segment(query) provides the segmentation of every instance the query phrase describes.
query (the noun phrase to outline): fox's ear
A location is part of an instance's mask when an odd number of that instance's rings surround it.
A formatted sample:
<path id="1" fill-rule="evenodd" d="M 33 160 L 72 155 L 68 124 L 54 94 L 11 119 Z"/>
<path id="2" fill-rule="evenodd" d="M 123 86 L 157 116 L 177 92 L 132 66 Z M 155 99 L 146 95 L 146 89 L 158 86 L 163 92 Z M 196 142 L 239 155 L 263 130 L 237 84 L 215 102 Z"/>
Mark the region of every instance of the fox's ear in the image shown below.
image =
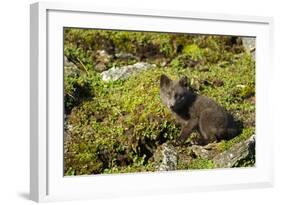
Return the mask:
<path id="1" fill-rule="evenodd" d="M 179 84 L 184 87 L 187 87 L 188 83 L 188 78 L 185 76 L 183 77 L 179 80 Z"/>
<path id="2" fill-rule="evenodd" d="M 169 85 L 171 80 L 165 75 L 163 73 L 160 78 L 160 87 L 166 86 Z"/>

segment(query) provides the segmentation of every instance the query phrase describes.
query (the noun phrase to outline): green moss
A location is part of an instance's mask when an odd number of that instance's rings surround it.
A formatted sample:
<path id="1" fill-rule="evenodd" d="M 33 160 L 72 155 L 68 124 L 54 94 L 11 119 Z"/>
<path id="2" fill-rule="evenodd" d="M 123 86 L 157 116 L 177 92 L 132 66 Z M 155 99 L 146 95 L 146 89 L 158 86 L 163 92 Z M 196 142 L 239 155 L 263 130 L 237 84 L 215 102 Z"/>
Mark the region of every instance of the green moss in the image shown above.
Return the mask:
<path id="1" fill-rule="evenodd" d="M 189 163 L 185 164 L 180 164 L 180 166 L 178 166 L 178 169 L 184 169 L 182 170 L 189 169 L 211 169 L 215 168 L 215 166 L 213 162 L 213 161 L 206 159 L 197 158 L 192 160 Z"/>
<path id="2" fill-rule="evenodd" d="M 211 169 L 215 167 L 213 162 L 211 160 L 203 159 L 199 159 L 201 158 L 197 159 L 196 159 L 192 161 L 188 168 L 191 169 Z"/>
<path id="3" fill-rule="evenodd" d="M 199 94 L 206 95 L 212 98 L 234 114 L 236 118 L 242 121 L 244 128 L 240 135 L 230 140 L 221 142 L 217 145 L 221 151 L 227 150 L 234 144 L 247 139 L 255 132 L 255 94 L 254 90 L 255 84 L 255 65 L 250 56 L 241 49 L 239 43 L 236 49 L 230 42 L 230 38 L 215 36 L 202 36 L 179 34 L 170 34 L 135 32 L 126 32 L 74 29 L 65 29 L 65 54 L 76 63 L 81 71 L 74 75 L 65 75 L 64 82 L 64 101 L 67 114 L 65 126 L 64 155 L 64 169 L 66 175 L 71 175 L 149 171 L 155 171 L 156 167 L 152 157 L 154 152 L 159 145 L 167 141 L 171 141 L 179 136 L 180 129 L 171 113 L 161 102 L 159 94 L 159 83 L 161 74 L 165 74 L 176 80 L 180 76 L 187 76 L 191 84 Z M 155 68 L 147 70 L 131 77 L 125 81 L 103 82 L 99 73 L 95 71 L 95 60 L 93 56 L 98 49 L 103 49 L 109 52 L 127 52 L 147 61 L 153 58 L 166 58 L 170 62 L 165 68 L 159 65 Z M 178 169 L 193 169 L 214 168 L 212 161 L 198 158 L 180 164 Z M 113 58 L 107 66 L 130 63 Z M 195 68 L 191 69 L 190 59 L 200 61 Z M 217 86 L 216 81 L 223 81 L 223 86 Z M 154 50 L 155 54 L 147 55 L 150 49 Z M 238 166 L 242 166 L 248 163 L 241 162 Z M 202 71 L 207 67 L 209 71 Z"/>
<path id="4" fill-rule="evenodd" d="M 193 60 L 198 60 L 202 59 L 203 56 L 202 49 L 200 49 L 198 45 L 194 44 L 190 44 L 192 45 L 186 45 L 183 50 L 183 53 L 187 56 L 191 58 Z"/>
<path id="5" fill-rule="evenodd" d="M 218 144 L 218 148 L 222 151 L 223 151 L 227 150 L 233 146 L 233 145 L 246 140 L 250 138 L 255 132 L 255 127 L 250 127 L 248 128 L 244 128 L 241 134 L 232 139 L 227 141 L 223 141 Z"/>

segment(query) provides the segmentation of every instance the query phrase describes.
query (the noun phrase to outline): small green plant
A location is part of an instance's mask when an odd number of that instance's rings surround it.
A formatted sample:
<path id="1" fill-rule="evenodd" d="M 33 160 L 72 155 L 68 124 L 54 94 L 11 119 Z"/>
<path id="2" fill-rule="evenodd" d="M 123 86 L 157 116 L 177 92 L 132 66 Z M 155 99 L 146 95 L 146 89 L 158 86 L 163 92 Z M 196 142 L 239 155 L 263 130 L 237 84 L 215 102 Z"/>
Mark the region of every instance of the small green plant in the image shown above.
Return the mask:
<path id="1" fill-rule="evenodd" d="M 200 49 L 198 45 L 194 44 L 190 44 L 192 45 L 186 45 L 183 50 L 183 53 L 187 56 L 191 58 L 193 60 L 200 60 L 203 56 L 202 49 Z"/>
<path id="2" fill-rule="evenodd" d="M 187 169 L 210 169 L 215 168 L 215 167 L 214 163 L 210 160 L 198 158 L 193 160 L 192 160 L 190 164 L 187 167 Z"/>

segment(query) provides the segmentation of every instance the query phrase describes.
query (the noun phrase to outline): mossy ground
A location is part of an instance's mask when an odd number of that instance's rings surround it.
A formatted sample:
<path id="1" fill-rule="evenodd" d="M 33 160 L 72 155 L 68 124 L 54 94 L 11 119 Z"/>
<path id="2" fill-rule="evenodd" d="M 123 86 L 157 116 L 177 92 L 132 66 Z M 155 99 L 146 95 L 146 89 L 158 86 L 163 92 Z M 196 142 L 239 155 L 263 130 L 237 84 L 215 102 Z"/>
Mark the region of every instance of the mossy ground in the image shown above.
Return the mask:
<path id="1" fill-rule="evenodd" d="M 235 117 L 241 121 L 244 127 L 240 135 L 230 140 L 224 140 L 218 143 L 217 147 L 221 152 L 227 150 L 234 144 L 247 139 L 255 132 L 255 63 L 249 54 L 245 52 L 239 38 L 218 36 L 148 33 L 140 32 L 126 32 L 74 29 L 65 29 L 65 55 L 76 64 L 81 71 L 74 74 L 64 75 L 65 110 L 67 115 L 65 126 L 64 151 L 64 165 L 65 175 L 73 175 L 155 171 L 155 164 L 152 156 L 157 147 L 167 141 L 173 141 L 179 136 L 180 128 L 176 123 L 171 113 L 161 102 L 159 94 L 159 82 L 161 74 L 165 74 L 175 79 L 181 76 L 187 76 L 190 84 L 198 93 L 212 98 L 231 112 Z M 137 57 L 131 60 L 125 59 L 112 58 L 104 64 L 108 68 L 114 65 L 123 65 L 132 64 L 138 61 L 145 61 L 157 64 L 156 68 L 149 69 L 122 81 L 106 82 L 102 80 L 99 72 L 95 68 L 97 64 L 95 54 L 100 49 L 106 50 L 112 56 L 117 52 L 127 52 Z M 213 161 L 197 158 L 180 162 L 177 169 L 191 169 L 214 168 Z M 188 146 L 188 142 L 177 149 L 184 151 Z"/>

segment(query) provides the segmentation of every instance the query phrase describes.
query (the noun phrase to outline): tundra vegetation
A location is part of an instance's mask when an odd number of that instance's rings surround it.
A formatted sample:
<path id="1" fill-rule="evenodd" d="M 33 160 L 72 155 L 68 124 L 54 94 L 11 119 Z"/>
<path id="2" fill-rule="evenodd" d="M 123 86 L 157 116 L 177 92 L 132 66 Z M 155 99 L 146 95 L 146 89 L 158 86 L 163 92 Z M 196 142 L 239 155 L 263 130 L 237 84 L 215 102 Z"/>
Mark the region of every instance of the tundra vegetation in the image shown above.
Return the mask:
<path id="1" fill-rule="evenodd" d="M 64 75 L 64 108 L 65 112 L 64 131 L 64 175 L 79 175 L 157 171 L 159 166 L 159 160 L 155 153 L 163 143 L 173 143 L 180 134 L 180 128 L 170 110 L 161 102 L 159 93 L 161 74 L 165 74 L 174 80 L 182 76 L 187 76 L 189 85 L 199 94 L 208 96 L 227 109 L 238 120 L 242 121 L 243 129 L 239 135 L 229 140 L 222 140 L 213 144 L 207 149 L 213 153 L 218 154 L 230 149 L 235 145 L 249 139 L 255 132 L 255 62 L 250 53 L 245 50 L 240 37 L 227 36 L 178 34 L 170 33 L 138 32 L 64 28 L 64 54 L 65 58 Z M 208 169 L 217 167 L 211 157 L 201 157 L 193 148 L 199 133 L 193 133 L 184 144 L 175 147 L 177 154 L 177 170 L 184 169 Z M 144 62 L 155 66 L 133 74 L 125 79 L 103 81 L 102 73 L 114 67 L 118 69 L 128 65 L 133 65 L 139 62 Z M 256 158 L 252 157 L 236 163 L 236 167 L 254 166 Z"/>

